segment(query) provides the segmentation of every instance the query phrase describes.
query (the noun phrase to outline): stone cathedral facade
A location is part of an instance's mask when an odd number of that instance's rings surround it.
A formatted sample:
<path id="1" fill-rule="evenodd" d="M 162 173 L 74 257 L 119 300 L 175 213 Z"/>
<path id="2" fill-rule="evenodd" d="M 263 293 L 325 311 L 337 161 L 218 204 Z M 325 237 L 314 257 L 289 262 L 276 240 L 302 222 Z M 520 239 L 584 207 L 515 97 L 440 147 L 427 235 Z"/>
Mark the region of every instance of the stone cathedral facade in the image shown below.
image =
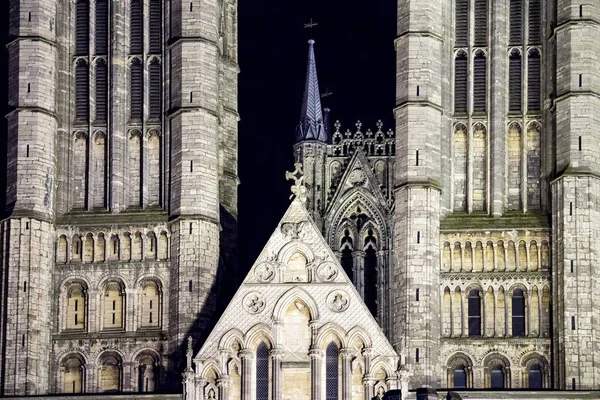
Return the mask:
<path id="1" fill-rule="evenodd" d="M 187 400 L 371 399 L 391 389 L 446 388 L 467 393 L 469 389 L 490 388 L 501 398 L 511 388 L 510 398 L 595 398 L 600 389 L 599 214 L 600 167 L 597 128 L 600 124 L 600 3 L 565 0 L 398 0 L 395 127 L 333 122 L 321 105 L 313 41 L 309 42 L 307 77 L 294 155 L 302 170 L 295 171 L 295 199 L 217 323 L 217 299 L 234 289 L 227 286 L 236 270 L 237 170 L 237 2 L 233 0 L 10 1 L 8 206 L 0 227 L 0 395 L 115 392 L 163 392 L 177 390 L 181 381 Z M 490 398 L 495 394 L 472 392 L 469 398 Z M 562 390 L 561 394 L 538 394 L 540 389 Z"/>

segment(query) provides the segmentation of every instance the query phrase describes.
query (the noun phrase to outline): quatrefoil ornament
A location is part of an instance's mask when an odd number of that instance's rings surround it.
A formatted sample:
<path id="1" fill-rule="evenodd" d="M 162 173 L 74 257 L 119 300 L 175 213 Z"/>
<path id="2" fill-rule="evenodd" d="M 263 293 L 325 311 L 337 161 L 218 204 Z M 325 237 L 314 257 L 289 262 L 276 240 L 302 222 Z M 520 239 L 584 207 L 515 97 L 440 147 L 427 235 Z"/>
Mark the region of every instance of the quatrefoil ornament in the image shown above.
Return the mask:
<path id="1" fill-rule="evenodd" d="M 265 309 L 266 304 L 265 300 L 261 293 L 255 292 L 251 292 L 246 295 L 243 300 L 243 306 L 246 311 L 251 314 L 257 314 L 261 312 Z"/>

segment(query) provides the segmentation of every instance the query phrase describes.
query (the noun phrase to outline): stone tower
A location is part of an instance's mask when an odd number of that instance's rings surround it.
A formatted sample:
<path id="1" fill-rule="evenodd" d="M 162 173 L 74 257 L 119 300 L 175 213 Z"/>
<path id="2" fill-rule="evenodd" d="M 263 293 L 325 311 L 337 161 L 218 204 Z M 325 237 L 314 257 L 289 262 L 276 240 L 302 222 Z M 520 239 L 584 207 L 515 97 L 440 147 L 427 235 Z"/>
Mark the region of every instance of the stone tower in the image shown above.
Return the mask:
<path id="1" fill-rule="evenodd" d="M 551 191 L 552 195 L 553 295 L 555 299 L 553 311 L 553 327 L 555 387 L 563 389 L 600 389 L 600 329 L 597 322 L 600 315 L 600 301 L 599 232 L 600 210 L 598 205 L 600 165 L 597 127 L 600 123 L 600 44 L 597 40 L 600 36 L 600 6 L 595 2 L 581 4 L 559 0 L 550 9 L 548 14 L 552 22 L 551 39 L 547 46 L 552 58 L 548 57 L 548 63 L 556 70 L 547 86 L 554 96 L 549 100 L 548 126 L 555 130 L 555 147 L 553 153 L 553 165 L 547 166 L 552 172 Z"/>
<path id="2" fill-rule="evenodd" d="M 80 0 L 72 2 L 11 0 L 9 56 L 9 138 L 7 207 L 0 231 L 1 299 L 0 395 L 96 392 L 147 392 L 173 389 L 179 380 L 181 347 L 189 335 L 197 346 L 215 314 L 217 290 L 227 292 L 221 276 L 234 268 L 237 212 L 237 0 L 193 2 Z"/>

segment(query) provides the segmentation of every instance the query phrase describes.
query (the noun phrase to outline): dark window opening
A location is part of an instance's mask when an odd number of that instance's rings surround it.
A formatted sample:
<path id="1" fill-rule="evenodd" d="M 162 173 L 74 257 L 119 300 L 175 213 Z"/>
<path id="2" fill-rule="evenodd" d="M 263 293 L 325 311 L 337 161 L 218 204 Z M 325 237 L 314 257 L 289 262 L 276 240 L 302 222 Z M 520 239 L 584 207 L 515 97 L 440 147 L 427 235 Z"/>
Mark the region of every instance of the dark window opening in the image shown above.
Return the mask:
<path id="1" fill-rule="evenodd" d="M 453 388 L 466 388 L 467 386 L 467 381 L 466 368 L 462 365 L 460 365 L 455 368 L 453 376 Z"/>
<path id="2" fill-rule="evenodd" d="M 523 4 L 523 0 L 510 0 L 509 22 L 510 26 L 509 37 L 509 45 L 522 45 L 523 40 L 522 27 L 522 19 L 523 17 L 522 12 Z"/>
<path id="3" fill-rule="evenodd" d="M 143 67 L 141 63 L 138 59 L 134 59 L 131 65 L 130 72 L 131 72 L 130 81 L 130 119 L 136 121 L 141 121 L 143 116 Z"/>
<path id="4" fill-rule="evenodd" d="M 472 290 L 469 294 L 468 301 L 468 329 L 469 337 L 481 337 L 481 298 L 479 290 Z"/>
<path id="5" fill-rule="evenodd" d="M 95 41 L 95 55 L 108 55 L 108 2 L 105 0 L 96 0 L 95 14 L 95 31 L 94 35 Z"/>
<path id="6" fill-rule="evenodd" d="M 509 111 L 516 112 L 521 111 L 522 93 L 522 73 L 521 69 L 522 67 L 521 56 L 518 51 L 513 51 L 509 58 Z"/>
<path id="7" fill-rule="evenodd" d="M 265 343 L 261 342 L 256 351 L 256 400 L 268 400 L 269 384 L 269 351 Z"/>
<path id="8" fill-rule="evenodd" d="M 88 55 L 89 35 L 89 3 L 85 0 L 79 0 L 76 5 L 75 38 L 75 55 Z"/>
<path id="9" fill-rule="evenodd" d="M 515 337 L 525 337 L 525 299 L 523 291 L 521 289 L 517 289 L 513 292 L 512 301 L 512 335 Z"/>
<path id="10" fill-rule="evenodd" d="M 416 296 L 415 294 L 416 301 L 419 301 L 419 290 L 417 287 L 416 292 Z"/>
<path id="11" fill-rule="evenodd" d="M 571 319 L 571 328 L 572 330 L 576 330 L 576 325 L 575 316 L 572 316 Z"/>
<path id="12" fill-rule="evenodd" d="M 538 365 L 534 365 L 529 369 L 528 374 L 528 385 L 529 389 L 542 389 L 543 385 L 542 384 L 542 374 L 541 367 Z"/>
<path id="13" fill-rule="evenodd" d="M 485 55 L 483 53 L 475 54 L 474 63 L 474 73 L 473 77 L 474 81 L 473 102 L 473 110 L 476 112 L 486 112 L 487 77 L 487 63 Z"/>
<path id="14" fill-rule="evenodd" d="M 415 355 L 415 362 L 418 363 L 420 359 L 419 354 L 419 348 L 416 348 Z"/>
<path id="15" fill-rule="evenodd" d="M 454 94 L 455 94 L 454 101 L 455 112 L 467 112 L 468 77 L 468 63 L 466 53 L 460 52 L 455 59 L 455 71 Z"/>
<path id="16" fill-rule="evenodd" d="M 475 15 L 474 36 L 474 42 L 475 46 L 483 47 L 487 45 L 487 27 L 488 13 L 487 0 L 475 0 L 474 11 Z"/>
<path id="17" fill-rule="evenodd" d="M 326 397 L 325 395 L 326 400 L 339 400 L 338 391 L 338 363 L 339 353 L 337 345 L 332 341 L 328 346 L 326 350 L 326 363 L 326 383 Z"/>
<path id="18" fill-rule="evenodd" d="M 143 50 L 143 5 L 141 0 L 131 0 L 130 11 L 130 54 L 142 54 Z"/>
<path id="19" fill-rule="evenodd" d="M 504 372 L 502 366 L 496 366 L 492 369 L 491 374 L 491 388 L 494 389 L 504 389 L 505 387 L 505 379 Z"/>
<path id="20" fill-rule="evenodd" d="M 456 0 L 455 11 L 456 9 L 455 18 L 455 43 L 456 47 L 467 47 L 468 45 L 469 20 L 468 16 L 469 12 L 469 7 L 468 0 Z"/>
<path id="21" fill-rule="evenodd" d="M 188 285 L 188 291 L 191 292 L 192 292 L 193 288 L 192 280 L 189 280 Z"/>
<path id="22" fill-rule="evenodd" d="M 365 298 L 365 303 L 373 316 L 377 319 L 377 289 L 378 273 L 376 252 L 371 245 L 365 252 L 364 282 Z"/>

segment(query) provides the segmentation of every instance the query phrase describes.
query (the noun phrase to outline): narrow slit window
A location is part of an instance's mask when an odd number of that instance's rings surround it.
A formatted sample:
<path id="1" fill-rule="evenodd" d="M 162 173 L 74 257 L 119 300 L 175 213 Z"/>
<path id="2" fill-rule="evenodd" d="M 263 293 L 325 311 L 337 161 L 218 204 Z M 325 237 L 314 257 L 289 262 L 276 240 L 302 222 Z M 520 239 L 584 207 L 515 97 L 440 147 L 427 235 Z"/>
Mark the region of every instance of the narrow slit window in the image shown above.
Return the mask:
<path id="1" fill-rule="evenodd" d="M 24 281 L 23 288 L 23 292 L 27 292 L 27 281 Z"/>
<path id="2" fill-rule="evenodd" d="M 572 390 L 576 390 L 576 378 L 572 378 Z"/>
<path id="3" fill-rule="evenodd" d="M 509 30 L 509 45 L 522 45 L 523 39 L 523 21 L 522 23 L 523 15 L 523 0 L 510 0 Z"/>
<path id="4" fill-rule="evenodd" d="M 468 34 L 469 29 L 468 20 L 469 7 L 468 0 L 456 0 L 456 4 L 455 23 L 455 47 L 468 47 Z"/>
<path id="5" fill-rule="evenodd" d="M 28 12 L 28 22 L 31 22 L 31 18 L 32 16 L 31 12 Z"/>
<path id="6" fill-rule="evenodd" d="M 571 328 L 572 330 L 576 330 L 576 327 L 575 316 L 572 316 L 571 319 Z"/>
<path id="7" fill-rule="evenodd" d="M 528 109 L 536 111 L 540 110 L 541 102 L 541 60 L 539 50 L 534 49 L 529 52 L 527 66 L 528 64 L 528 94 L 527 98 L 528 104 Z"/>
<path id="8" fill-rule="evenodd" d="M 30 149 L 28 144 L 26 147 L 26 157 L 29 157 L 29 149 Z"/>
<path id="9" fill-rule="evenodd" d="M 87 63 L 83 60 L 79 60 L 77 63 L 75 73 L 75 115 L 77 120 L 83 122 L 87 121 L 89 117 L 89 104 L 88 100 L 89 96 L 89 76 Z"/>
<path id="10" fill-rule="evenodd" d="M 523 291 L 521 289 L 517 289 L 513 292 L 512 301 L 512 337 L 525 337 L 525 299 Z"/>
<path id="11" fill-rule="evenodd" d="M 418 231 L 417 234 L 417 244 L 418 244 L 420 243 L 421 235 L 420 231 Z"/>
<path id="12" fill-rule="evenodd" d="M 417 85 L 416 90 L 416 96 L 418 97 L 420 94 L 420 87 L 421 86 Z"/>
<path id="13" fill-rule="evenodd" d="M 95 31 L 94 36 L 95 40 L 94 42 L 96 55 L 108 55 L 108 4 L 107 0 L 96 0 L 95 13 Z"/>
<path id="14" fill-rule="evenodd" d="M 455 71 L 454 94 L 455 95 L 454 104 L 455 112 L 467 112 L 467 104 L 468 82 L 468 62 L 466 53 L 460 52 L 455 59 Z"/>
<path id="15" fill-rule="evenodd" d="M 582 17 L 583 17 L 583 5 L 580 5 L 579 8 L 579 16 Z"/>
<path id="16" fill-rule="evenodd" d="M 131 71 L 130 80 L 130 118 L 134 121 L 141 121 L 143 114 L 143 68 L 139 59 L 134 59 L 131 64 L 130 71 Z"/>
<path id="17" fill-rule="evenodd" d="M 582 74 L 579 74 L 579 86 L 581 89 L 583 81 Z"/>
<path id="18" fill-rule="evenodd" d="M 30 93 L 31 91 L 31 85 L 29 82 L 27 85 L 27 92 Z"/>
<path id="19" fill-rule="evenodd" d="M 142 54 L 143 48 L 143 5 L 141 0 L 131 0 L 130 11 L 130 54 Z"/>
<path id="20" fill-rule="evenodd" d="M 574 273 L 574 260 L 570 260 L 570 272 L 573 273 Z"/>
<path id="21" fill-rule="evenodd" d="M 107 118 L 107 108 L 108 100 L 107 102 L 108 82 L 108 75 L 107 66 L 104 60 L 99 60 L 96 65 L 96 78 L 95 91 L 96 111 L 95 118 L 97 122 L 106 122 Z"/>
<path id="22" fill-rule="evenodd" d="M 419 150 L 416 150 L 416 166 L 419 166 Z"/>
<path id="23" fill-rule="evenodd" d="M 487 62 L 485 54 L 482 52 L 478 52 L 475 56 L 474 60 L 473 89 L 473 110 L 476 112 L 486 112 L 487 79 Z"/>
<path id="24" fill-rule="evenodd" d="M 193 160 L 190 160 L 190 172 L 193 172 Z"/>
<path id="25" fill-rule="evenodd" d="M 193 10 L 193 2 L 190 2 L 189 11 L 192 12 Z"/>
<path id="26" fill-rule="evenodd" d="M 89 5 L 88 1 L 84 0 L 79 0 L 76 4 L 75 29 L 75 55 L 88 55 L 89 35 Z"/>
<path id="27" fill-rule="evenodd" d="M 188 291 L 191 292 L 192 292 L 193 288 L 192 280 L 189 280 L 188 285 Z"/>
<path id="28" fill-rule="evenodd" d="M 487 32 L 488 10 L 487 0 L 475 0 L 474 9 L 475 16 L 474 35 L 474 42 L 475 46 L 481 47 L 485 47 L 487 44 Z"/>
<path id="29" fill-rule="evenodd" d="M 191 222 L 189 225 L 189 234 L 192 234 L 193 230 L 193 226 Z"/>
<path id="30" fill-rule="evenodd" d="M 162 34 L 162 0 L 150 0 L 149 5 L 149 52 L 152 54 L 160 54 L 162 50 L 162 44 L 161 40 Z"/>
<path id="31" fill-rule="evenodd" d="M 481 298 L 479 290 L 473 290 L 469 293 L 468 300 L 468 333 L 469 337 L 481 337 Z"/>
<path id="32" fill-rule="evenodd" d="M 23 333 L 22 338 L 22 346 L 25 346 L 25 336 Z"/>
<path id="33" fill-rule="evenodd" d="M 569 207 L 569 215 L 572 216 L 573 214 L 573 204 L 574 203 L 570 202 Z"/>
<path id="34" fill-rule="evenodd" d="M 189 102 L 192 103 L 193 103 L 193 93 L 191 90 L 190 93 L 189 98 L 190 98 Z"/>
<path id="35" fill-rule="evenodd" d="M 419 288 L 417 288 L 416 291 L 415 298 L 416 296 L 416 301 L 419 301 Z"/>
<path id="36" fill-rule="evenodd" d="M 518 112 L 521 110 L 522 92 L 522 75 L 521 71 L 522 65 L 521 54 L 516 50 L 514 50 L 509 57 L 509 111 L 514 112 Z"/>
<path id="37" fill-rule="evenodd" d="M 582 151 L 582 138 L 580 135 L 578 138 L 578 147 L 579 151 Z"/>
<path id="38" fill-rule="evenodd" d="M 418 363 L 420 359 L 419 354 L 419 348 L 416 348 L 415 355 L 415 362 Z"/>

